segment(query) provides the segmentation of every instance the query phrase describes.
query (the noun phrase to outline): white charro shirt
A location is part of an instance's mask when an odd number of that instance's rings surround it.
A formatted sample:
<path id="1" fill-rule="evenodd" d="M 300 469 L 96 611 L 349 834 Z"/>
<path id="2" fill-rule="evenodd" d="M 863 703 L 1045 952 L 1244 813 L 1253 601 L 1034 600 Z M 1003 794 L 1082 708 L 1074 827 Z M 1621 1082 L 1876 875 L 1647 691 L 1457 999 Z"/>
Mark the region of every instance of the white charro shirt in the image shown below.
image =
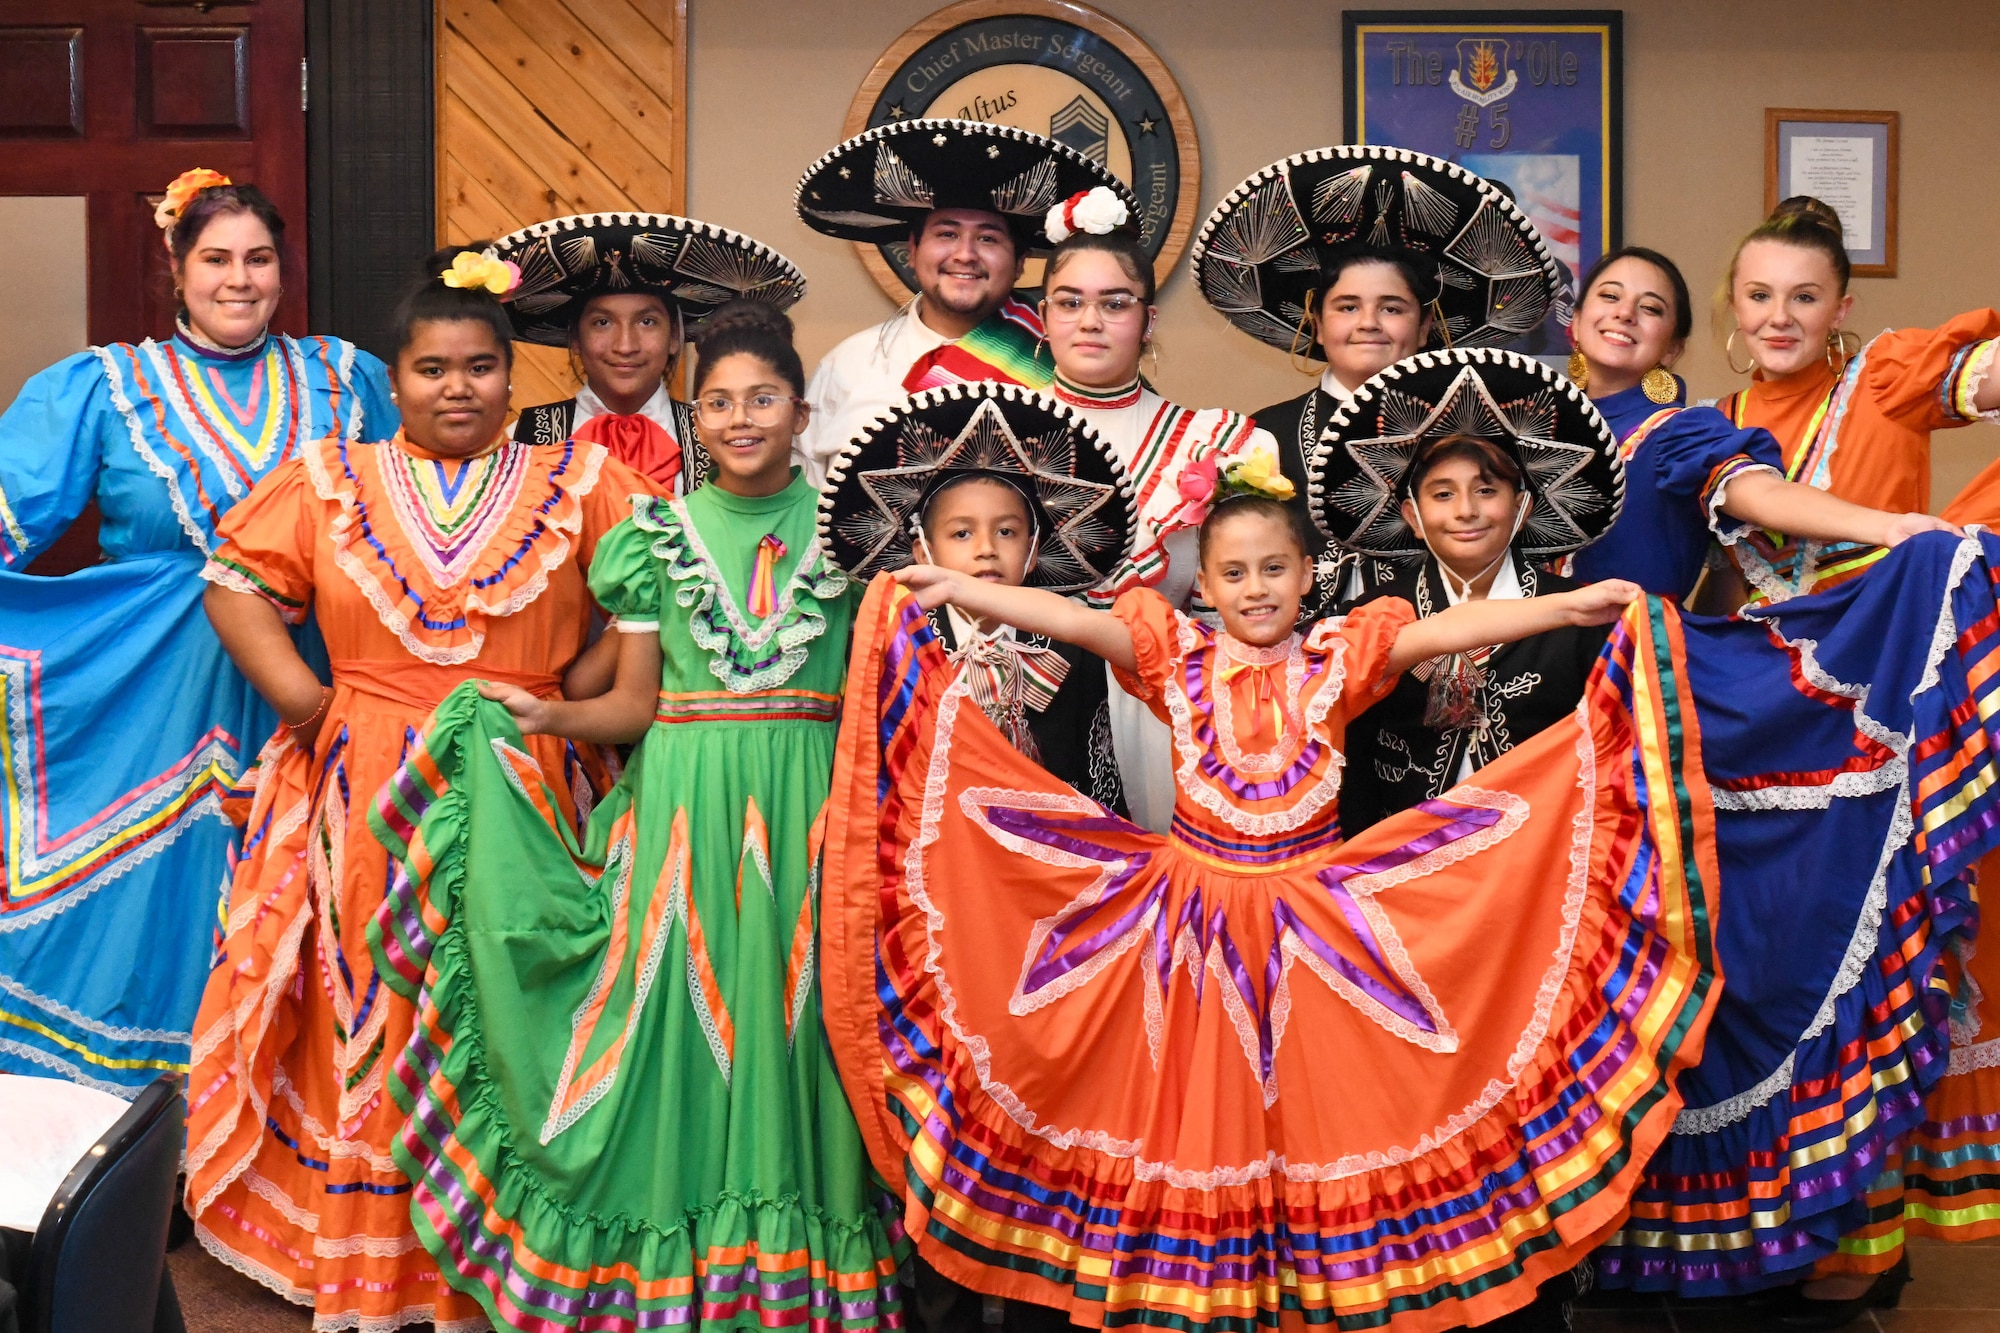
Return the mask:
<path id="1" fill-rule="evenodd" d="M 862 428 L 908 396 L 902 383 L 916 360 L 952 339 L 923 323 L 913 302 L 886 321 L 849 336 L 827 353 L 812 374 L 806 393 L 813 415 L 797 446 L 809 481 L 821 486 L 830 461 Z"/>

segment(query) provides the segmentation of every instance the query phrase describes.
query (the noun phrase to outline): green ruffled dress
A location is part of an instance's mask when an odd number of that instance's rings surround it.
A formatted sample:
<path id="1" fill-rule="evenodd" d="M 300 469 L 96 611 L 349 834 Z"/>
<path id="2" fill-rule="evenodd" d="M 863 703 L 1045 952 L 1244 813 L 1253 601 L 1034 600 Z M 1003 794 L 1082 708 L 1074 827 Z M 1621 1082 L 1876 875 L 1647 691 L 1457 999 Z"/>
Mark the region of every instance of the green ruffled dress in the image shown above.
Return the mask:
<path id="1" fill-rule="evenodd" d="M 798 477 L 778 496 L 744 499 L 707 484 L 678 501 L 647 499 L 596 548 L 591 589 L 628 633 L 656 626 L 666 655 L 659 712 L 620 780 L 577 833 L 561 816 L 507 711 L 463 686 L 444 702 L 377 805 L 372 824 L 401 867 L 369 935 L 384 977 L 423 1010 L 391 1085 L 409 1120 L 395 1154 L 412 1181 L 415 1229 L 450 1281 L 483 1302 L 496 1324 L 524 1328 L 635 1329 L 679 1325 L 869 1329 L 901 1326 L 896 1270 L 904 1244 L 888 1198 L 873 1178 L 821 1027 L 816 967 L 819 846 L 854 597 L 815 539 L 816 491 Z M 767 535 L 779 541 L 769 615 L 750 618 L 752 567 Z"/>

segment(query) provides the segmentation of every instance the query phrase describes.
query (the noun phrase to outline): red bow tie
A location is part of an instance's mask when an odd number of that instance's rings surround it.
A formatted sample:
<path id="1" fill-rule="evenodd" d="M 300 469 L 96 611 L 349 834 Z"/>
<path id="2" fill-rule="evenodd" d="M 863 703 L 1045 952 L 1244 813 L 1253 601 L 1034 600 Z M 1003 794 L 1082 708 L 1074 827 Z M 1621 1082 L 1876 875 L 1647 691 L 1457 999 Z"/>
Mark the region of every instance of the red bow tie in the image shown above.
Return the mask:
<path id="1" fill-rule="evenodd" d="M 666 494 L 673 494 L 683 466 L 682 448 L 669 432 L 649 418 L 638 414 L 607 414 L 592 418 L 574 431 L 574 438 L 603 445 L 613 457 L 643 474 L 660 486 Z"/>

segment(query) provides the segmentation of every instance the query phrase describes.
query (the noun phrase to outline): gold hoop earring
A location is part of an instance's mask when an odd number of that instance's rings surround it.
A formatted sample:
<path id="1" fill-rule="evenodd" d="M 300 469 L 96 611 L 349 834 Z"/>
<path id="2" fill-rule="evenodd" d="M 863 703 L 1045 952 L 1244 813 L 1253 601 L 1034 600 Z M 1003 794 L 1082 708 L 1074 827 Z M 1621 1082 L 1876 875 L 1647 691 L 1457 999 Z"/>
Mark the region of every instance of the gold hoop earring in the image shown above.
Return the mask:
<path id="1" fill-rule="evenodd" d="M 1146 345 L 1146 351 L 1152 356 L 1152 374 L 1147 382 L 1154 385 L 1158 380 L 1160 359 L 1157 339 L 1149 338 Z"/>
<path id="2" fill-rule="evenodd" d="M 1753 357 L 1749 365 L 1744 367 L 1737 367 L 1733 359 L 1733 345 L 1737 330 L 1732 330 L 1725 343 L 1725 361 L 1732 372 L 1741 375 L 1752 374 L 1757 367 Z"/>
<path id="3" fill-rule="evenodd" d="M 1675 401 L 1679 392 L 1675 377 L 1663 366 L 1655 366 L 1641 378 L 1641 390 L 1650 402 L 1663 405 Z"/>
<path id="4" fill-rule="evenodd" d="M 1441 303 L 1441 297 L 1431 301 L 1432 326 L 1442 338 L 1444 350 L 1452 350 L 1452 336 L 1448 319 L 1445 317 Z"/>
<path id="5" fill-rule="evenodd" d="M 1848 351 L 1844 332 L 1838 329 L 1829 330 L 1827 338 L 1827 360 L 1830 370 L 1837 375 L 1841 374 L 1853 354 Z"/>
<path id="6" fill-rule="evenodd" d="M 1578 347 L 1573 349 L 1567 361 L 1566 375 L 1579 390 L 1587 390 L 1589 383 L 1589 365 L 1587 359 Z"/>

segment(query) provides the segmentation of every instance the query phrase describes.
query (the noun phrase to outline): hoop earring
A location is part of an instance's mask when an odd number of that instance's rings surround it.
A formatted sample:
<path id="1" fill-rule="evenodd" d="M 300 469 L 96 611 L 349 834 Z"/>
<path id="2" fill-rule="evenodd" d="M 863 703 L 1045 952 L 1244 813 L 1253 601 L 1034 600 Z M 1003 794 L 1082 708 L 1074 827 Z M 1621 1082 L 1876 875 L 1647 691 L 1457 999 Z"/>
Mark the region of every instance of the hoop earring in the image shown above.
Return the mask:
<path id="1" fill-rule="evenodd" d="M 1432 326 L 1442 338 L 1444 350 L 1451 350 L 1453 344 L 1449 322 L 1443 311 L 1440 298 L 1436 298 L 1431 302 Z"/>
<path id="2" fill-rule="evenodd" d="M 1146 381 L 1150 384 L 1156 384 L 1159 373 L 1160 357 L 1158 349 L 1159 344 L 1156 338 L 1148 338 L 1145 350 L 1152 356 L 1152 376 Z"/>
<path id="3" fill-rule="evenodd" d="M 1733 345 L 1737 330 L 1732 330 L 1725 343 L 1725 361 L 1732 372 L 1741 375 L 1752 374 L 1757 367 L 1753 357 L 1750 365 L 1740 368 L 1735 365 L 1733 358 Z"/>
<path id="4" fill-rule="evenodd" d="M 1847 349 L 1844 331 L 1837 329 L 1829 331 L 1827 338 L 1827 360 L 1830 370 L 1837 375 L 1841 374 L 1852 355 Z"/>

